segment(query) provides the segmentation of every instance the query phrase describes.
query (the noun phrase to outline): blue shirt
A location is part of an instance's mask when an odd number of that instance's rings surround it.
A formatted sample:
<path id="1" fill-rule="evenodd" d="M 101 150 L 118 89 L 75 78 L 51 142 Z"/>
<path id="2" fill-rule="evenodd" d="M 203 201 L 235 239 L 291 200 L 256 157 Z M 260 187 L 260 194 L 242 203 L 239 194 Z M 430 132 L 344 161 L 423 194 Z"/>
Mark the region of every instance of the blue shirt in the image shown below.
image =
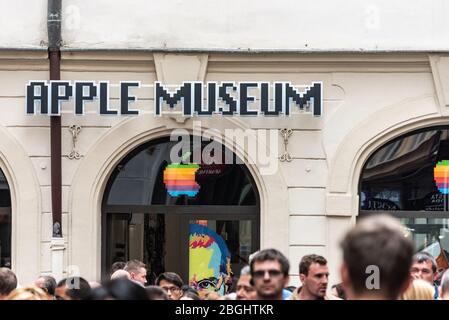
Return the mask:
<path id="1" fill-rule="evenodd" d="M 283 289 L 282 294 L 282 300 L 288 300 L 289 298 L 292 294 L 293 293 L 286 289 Z"/>

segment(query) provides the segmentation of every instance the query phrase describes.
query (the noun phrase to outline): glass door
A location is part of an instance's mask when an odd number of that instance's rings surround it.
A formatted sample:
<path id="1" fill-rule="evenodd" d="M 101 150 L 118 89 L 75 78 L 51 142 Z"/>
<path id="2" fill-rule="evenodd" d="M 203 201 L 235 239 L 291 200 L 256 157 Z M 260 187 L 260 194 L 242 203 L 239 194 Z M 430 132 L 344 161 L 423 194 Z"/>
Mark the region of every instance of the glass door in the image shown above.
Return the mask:
<path id="1" fill-rule="evenodd" d="M 128 261 L 134 258 L 143 262 L 147 265 L 147 282 L 152 285 L 159 274 L 167 271 L 176 272 L 181 276 L 185 283 L 194 287 L 203 294 L 209 291 L 213 291 L 222 294 L 230 288 L 234 281 L 233 277 L 239 275 L 241 269 L 248 263 L 250 254 L 259 249 L 259 234 L 257 217 L 253 215 L 218 214 L 214 213 L 194 214 L 186 212 L 191 210 L 168 210 L 163 213 L 107 213 L 105 239 L 106 244 L 103 269 L 103 280 L 110 276 L 109 269 L 115 261 Z"/>
<path id="2" fill-rule="evenodd" d="M 107 220 L 106 243 L 107 243 L 106 254 L 104 258 L 105 263 L 103 267 L 103 278 L 106 279 L 110 276 L 108 270 L 115 261 L 127 261 L 136 259 L 145 263 L 147 267 L 147 284 L 153 284 L 157 276 L 161 273 L 166 271 L 170 271 L 182 274 L 183 272 L 181 261 L 183 256 L 182 239 L 187 238 L 188 234 L 187 230 L 183 232 L 178 218 L 174 215 L 169 214 L 147 213 L 131 213 L 127 214 L 115 213 L 107 213 Z"/>
<path id="3" fill-rule="evenodd" d="M 200 277 L 209 278 L 217 290 L 224 290 L 223 284 L 233 274 L 238 275 L 242 266 L 247 262 L 249 254 L 258 249 L 259 239 L 259 195 L 254 181 L 248 169 L 238 157 L 224 146 L 216 145 L 212 149 L 207 141 L 199 139 L 200 144 L 195 142 L 196 138 L 188 135 L 179 141 L 173 141 L 166 137 L 145 143 L 136 148 L 120 161 L 114 169 L 105 190 L 102 206 L 102 261 L 103 279 L 107 277 L 114 259 L 139 259 L 147 265 L 148 283 L 152 284 L 160 273 L 170 271 L 178 273 L 187 284 L 190 280 L 191 276 L 196 275 L 197 285 L 210 286 L 207 282 L 200 282 Z M 194 241 L 195 237 L 205 239 L 209 236 L 210 243 L 198 241 L 194 243 L 197 247 L 190 249 L 190 230 Z M 222 160 L 230 159 L 218 156 L 220 149 L 222 155 L 232 155 L 232 164 Z M 206 256 L 221 265 L 217 266 L 206 262 Z M 172 157 L 173 153 L 183 157 L 182 163 Z M 193 154 L 207 155 L 196 161 Z M 218 157 L 214 157 L 216 151 Z"/>

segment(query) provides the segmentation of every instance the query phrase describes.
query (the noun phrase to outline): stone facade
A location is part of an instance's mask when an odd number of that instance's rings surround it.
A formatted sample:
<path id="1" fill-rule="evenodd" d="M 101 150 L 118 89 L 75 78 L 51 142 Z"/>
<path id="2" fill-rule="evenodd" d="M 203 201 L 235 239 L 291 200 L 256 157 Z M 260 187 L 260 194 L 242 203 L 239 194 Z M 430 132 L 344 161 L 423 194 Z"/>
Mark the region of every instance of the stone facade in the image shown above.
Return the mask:
<path id="1" fill-rule="evenodd" d="M 305 84 L 323 80 L 324 105 L 322 118 L 304 114 L 275 118 L 254 117 L 240 118 L 213 117 L 201 119 L 203 128 L 235 128 L 260 130 L 290 128 L 293 132 L 288 144 L 292 162 L 279 162 L 279 169 L 275 175 L 261 175 L 256 166 L 248 164 L 261 197 L 261 248 L 276 247 L 288 255 L 292 264 L 292 284 L 298 284 L 298 262 L 303 255 L 311 252 L 325 255 L 330 262 L 331 283 L 338 281 L 339 255 L 339 240 L 347 228 L 354 224 L 359 211 L 358 184 L 363 164 L 376 149 L 397 136 L 419 128 L 449 123 L 449 57 L 444 55 L 384 53 L 372 54 L 302 54 L 284 53 L 259 54 L 205 53 L 160 53 L 125 51 L 96 51 L 88 52 L 64 51 L 61 63 L 61 80 L 106 80 L 113 84 L 127 80 L 136 80 L 148 85 L 158 81 L 169 84 L 179 84 L 183 81 L 290 81 L 294 84 Z M 70 102 L 63 104 L 62 127 L 63 243 L 51 238 L 50 145 L 49 117 L 43 116 L 27 116 L 25 110 L 25 85 L 30 80 L 44 80 L 49 78 L 47 53 L 43 51 L 0 51 L 0 167 L 4 172 L 11 188 L 13 223 L 12 246 L 14 269 L 23 283 L 29 282 L 39 274 L 53 274 L 62 276 L 75 269 L 90 280 L 99 280 L 101 260 L 101 199 L 112 169 L 133 148 L 149 140 L 166 135 L 174 128 L 192 128 L 192 119 L 182 120 L 164 116 L 158 119 L 149 113 L 137 117 L 101 116 L 92 109 L 83 116 L 75 116 Z M 67 157 L 73 143 L 68 128 L 71 124 L 83 127 L 76 145 L 82 159 L 72 161 Z M 152 105 L 153 93 L 149 90 L 138 94 L 138 100 Z M 279 150 L 270 150 L 278 155 L 284 150 L 279 137 Z M 111 101 L 118 101 L 118 93 L 112 90 Z"/>

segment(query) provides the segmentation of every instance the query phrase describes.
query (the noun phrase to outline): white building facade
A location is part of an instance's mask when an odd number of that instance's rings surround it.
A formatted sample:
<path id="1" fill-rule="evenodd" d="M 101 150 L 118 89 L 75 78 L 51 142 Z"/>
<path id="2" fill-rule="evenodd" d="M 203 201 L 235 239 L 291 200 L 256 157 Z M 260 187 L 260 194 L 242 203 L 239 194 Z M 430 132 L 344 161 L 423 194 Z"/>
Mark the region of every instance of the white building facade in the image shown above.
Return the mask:
<path id="1" fill-rule="evenodd" d="M 138 116 L 100 116 L 94 103 L 83 116 L 74 115 L 72 102 L 62 103 L 62 239 L 52 237 L 50 142 L 49 116 L 27 115 L 25 108 L 25 87 L 29 80 L 49 80 L 49 63 L 46 48 L 46 1 L 17 1 L 12 4 L 3 0 L 0 6 L 7 6 L 21 17 L 20 24 L 0 9 L 3 32 L 0 39 L 0 167 L 10 192 L 10 205 L 3 211 L 11 216 L 10 249 L 11 266 L 22 283 L 28 283 L 41 274 L 55 274 L 58 278 L 78 272 L 88 280 L 100 280 L 105 270 L 108 242 L 104 198 L 115 170 L 138 147 L 168 136 L 175 129 L 192 130 L 194 121 L 200 120 L 203 130 L 250 129 L 253 142 L 264 146 L 268 152 L 281 156 L 284 151 L 281 129 L 292 129 L 287 146 L 291 161 L 278 161 L 278 170 L 272 174 L 261 174 L 257 164 L 246 162 L 245 166 L 258 196 L 256 217 L 251 226 L 253 240 L 251 250 L 273 247 L 282 251 L 291 261 L 292 284 L 298 284 L 298 262 L 307 253 L 321 254 L 328 259 L 333 283 L 337 283 L 340 261 L 339 241 L 347 229 L 355 223 L 362 209 L 361 194 L 364 168 L 375 153 L 390 142 L 412 133 L 439 128 L 442 142 L 449 127 L 449 29 L 447 17 L 449 5 L 442 1 L 414 1 L 405 8 L 397 2 L 374 1 L 370 7 L 356 1 L 321 1 L 301 5 L 296 1 L 284 1 L 279 3 L 220 1 L 168 1 L 157 5 L 144 1 L 96 1 L 94 5 L 77 0 L 63 1 L 61 79 L 73 81 L 110 81 L 111 108 L 119 108 L 119 81 L 139 81 L 143 84 L 161 83 L 179 85 L 186 81 L 218 82 L 287 81 L 299 86 L 318 81 L 323 82 L 323 115 L 315 118 L 308 112 L 282 117 L 155 117 L 147 106 L 155 104 L 152 90 L 137 90 L 135 108 L 149 111 Z M 259 131 L 278 130 L 278 145 L 274 149 L 257 139 Z M 148 244 L 144 235 L 137 246 L 130 247 L 128 237 L 125 258 L 144 257 L 140 252 Z M 69 159 L 73 141 L 69 128 L 74 125 L 82 128 L 75 143 L 80 159 Z M 420 210 L 399 200 L 395 211 L 413 211 L 416 219 L 432 219 L 428 216 L 415 215 Z M 246 158 L 247 149 L 239 145 L 225 145 L 241 158 Z M 444 203 L 437 211 L 443 229 L 449 213 Z M 426 247 L 432 244 L 431 238 L 416 237 L 415 242 Z M 139 231 L 130 227 L 140 224 L 132 217 L 126 236 Z M 392 186 L 390 201 L 402 195 Z M 411 157 L 414 149 L 410 148 L 400 156 Z M 166 225 L 166 235 L 177 232 Z M 445 156 L 446 150 L 432 151 Z M 393 184 L 389 175 L 385 186 Z M 217 215 L 216 221 L 228 221 Z M 187 259 L 184 251 L 178 259 Z M 381 197 L 381 191 L 372 199 Z"/>

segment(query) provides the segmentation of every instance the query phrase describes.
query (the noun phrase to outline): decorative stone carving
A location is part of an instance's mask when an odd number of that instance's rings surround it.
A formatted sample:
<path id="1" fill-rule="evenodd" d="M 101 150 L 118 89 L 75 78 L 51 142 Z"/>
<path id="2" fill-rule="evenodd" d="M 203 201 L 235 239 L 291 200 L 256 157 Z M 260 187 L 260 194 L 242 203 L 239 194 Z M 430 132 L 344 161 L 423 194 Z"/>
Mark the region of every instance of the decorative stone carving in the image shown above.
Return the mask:
<path id="1" fill-rule="evenodd" d="M 284 145 L 284 152 L 280 157 L 280 161 L 283 162 L 291 162 L 292 160 L 292 158 L 288 151 L 288 142 L 294 130 L 285 128 L 280 130 L 280 133 L 283 139 Z"/>
<path id="2" fill-rule="evenodd" d="M 72 151 L 69 153 L 68 158 L 72 160 L 75 159 L 80 159 L 81 157 L 80 153 L 76 150 L 76 144 L 78 137 L 78 136 L 81 131 L 82 130 L 80 126 L 74 125 L 73 125 L 69 127 L 69 131 L 71 132 L 72 136 Z"/>

